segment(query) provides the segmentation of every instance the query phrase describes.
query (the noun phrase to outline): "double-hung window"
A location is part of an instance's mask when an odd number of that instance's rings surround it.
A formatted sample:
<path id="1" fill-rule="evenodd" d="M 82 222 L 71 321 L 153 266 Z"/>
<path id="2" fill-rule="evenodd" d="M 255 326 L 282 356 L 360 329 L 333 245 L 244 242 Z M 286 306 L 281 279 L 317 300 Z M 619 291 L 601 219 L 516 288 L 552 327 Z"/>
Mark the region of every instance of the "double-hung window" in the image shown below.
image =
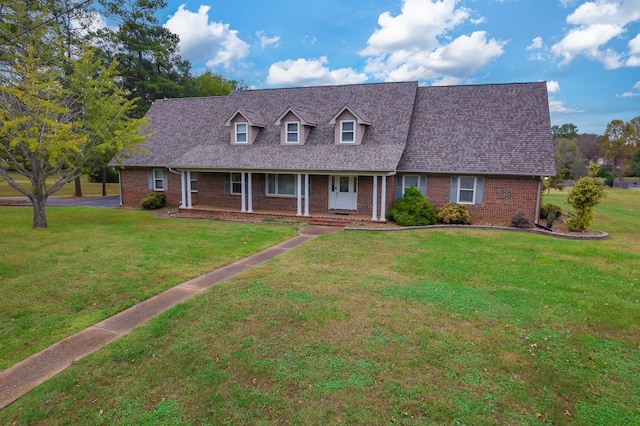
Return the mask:
<path id="1" fill-rule="evenodd" d="M 476 192 L 476 177 L 459 177 L 458 196 L 458 203 L 465 204 L 475 204 Z"/>
<path id="2" fill-rule="evenodd" d="M 267 195 L 276 196 L 297 196 L 297 175 L 291 174 L 267 174 Z M 306 194 L 304 193 L 304 184 L 302 187 L 302 195 Z"/>
<path id="3" fill-rule="evenodd" d="M 248 124 L 244 122 L 237 122 L 239 123 L 235 123 L 235 143 L 240 144 L 244 144 L 248 143 Z"/>
<path id="4" fill-rule="evenodd" d="M 420 189 L 419 184 L 419 176 L 417 175 L 404 175 L 403 178 L 403 187 L 402 194 L 404 194 L 408 188 L 413 187 Z"/>
<path id="5" fill-rule="evenodd" d="M 238 195 L 242 193 L 242 177 L 241 173 L 231 173 L 230 180 L 230 193 L 236 195 Z"/>
<path id="6" fill-rule="evenodd" d="M 286 143 L 299 143 L 299 141 L 300 127 L 299 122 L 287 122 L 285 123 L 286 131 L 286 140 L 285 138 Z"/>
<path id="7" fill-rule="evenodd" d="M 193 192 L 197 192 L 198 174 L 197 172 L 192 172 L 194 171 L 190 172 L 190 191 Z"/>
<path id="8" fill-rule="evenodd" d="M 356 139 L 356 122 L 352 120 L 345 120 L 340 122 L 340 143 L 355 143 Z"/>
<path id="9" fill-rule="evenodd" d="M 162 169 L 152 169 L 152 189 L 155 191 L 163 191 L 167 189 L 167 178 L 166 171 Z"/>

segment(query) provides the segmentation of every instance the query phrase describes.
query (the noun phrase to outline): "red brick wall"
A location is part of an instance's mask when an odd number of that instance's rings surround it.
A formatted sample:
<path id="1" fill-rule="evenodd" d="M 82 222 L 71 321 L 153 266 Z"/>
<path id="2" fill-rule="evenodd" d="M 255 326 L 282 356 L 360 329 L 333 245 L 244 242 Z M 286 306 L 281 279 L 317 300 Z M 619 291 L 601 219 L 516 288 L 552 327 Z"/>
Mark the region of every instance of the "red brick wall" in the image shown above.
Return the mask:
<path id="1" fill-rule="evenodd" d="M 487 224 L 509 226 L 512 217 L 521 209 L 533 223 L 536 215 L 536 207 L 539 178 L 515 177 L 485 176 L 483 203 L 479 205 L 466 205 L 475 224 Z M 192 204 L 221 207 L 241 210 L 241 195 L 225 194 L 225 173 L 211 173 L 199 172 L 198 177 L 198 192 L 192 194 Z M 126 169 L 121 171 L 122 202 L 125 207 L 139 207 L 141 198 L 150 191 L 147 170 Z M 264 174 L 256 173 L 252 175 L 253 210 L 284 210 L 290 212 L 297 212 L 297 197 L 265 197 L 265 181 Z M 328 212 L 329 176 L 312 175 L 310 179 L 311 186 L 309 207 L 311 213 L 323 213 Z M 437 208 L 449 203 L 451 175 L 427 175 L 427 195 Z M 357 214 L 372 215 L 373 187 L 373 177 L 361 175 L 358 179 L 358 207 Z M 180 175 L 168 172 L 168 188 L 162 192 L 167 198 L 168 206 L 178 206 L 182 198 Z M 395 193 L 395 177 L 391 176 L 387 178 L 386 199 L 386 212 L 393 201 Z M 381 214 L 382 179 L 378 177 L 377 215 Z"/>
<path id="2" fill-rule="evenodd" d="M 511 218 L 521 209 L 533 223 L 537 214 L 536 209 L 537 203 L 539 178 L 517 177 L 485 176 L 483 201 L 482 205 L 467 205 L 468 210 L 475 224 L 487 224 L 505 226 L 510 226 Z M 428 175 L 427 180 L 427 195 L 437 208 L 449 202 L 451 176 Z"/>

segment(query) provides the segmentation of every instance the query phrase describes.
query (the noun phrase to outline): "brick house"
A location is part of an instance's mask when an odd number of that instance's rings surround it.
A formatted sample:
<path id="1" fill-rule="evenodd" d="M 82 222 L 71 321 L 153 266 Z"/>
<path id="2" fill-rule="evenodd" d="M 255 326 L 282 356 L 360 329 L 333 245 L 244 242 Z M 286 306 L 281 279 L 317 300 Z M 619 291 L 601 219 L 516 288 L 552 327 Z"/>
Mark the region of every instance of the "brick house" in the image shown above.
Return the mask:
<path id="1" fill-rule="evenodd" d="M 538 216 L 542 177 L 556 174 L 555 170 L 546 86 L 544 82 L 509 84 L 436 87 L 419 87 L 417 82 L 368 84 L 236 91 L 225 97 L 193 98 L 156 100 L 147 115 L 151 120 L 145 131 L 152 133 L 145 145 L 147 151 L 124 160 L 120 173 L 122 206 L 137 207 L 145 193 L 156 191 L 166 195 L 168 204 L 185 209 L 221 209 L 250 214 L 265 211 L 276 211 L 299 216 L 326 216 L 334 213 L 364 215 L 374 221 L 384 221 L 389 206 L 410 186 L 415 186 L 437 206 L 452 202 L 466 204 L 475 223 L 509 225 L 512 216 L 520 209 L 533 221 Z"/>

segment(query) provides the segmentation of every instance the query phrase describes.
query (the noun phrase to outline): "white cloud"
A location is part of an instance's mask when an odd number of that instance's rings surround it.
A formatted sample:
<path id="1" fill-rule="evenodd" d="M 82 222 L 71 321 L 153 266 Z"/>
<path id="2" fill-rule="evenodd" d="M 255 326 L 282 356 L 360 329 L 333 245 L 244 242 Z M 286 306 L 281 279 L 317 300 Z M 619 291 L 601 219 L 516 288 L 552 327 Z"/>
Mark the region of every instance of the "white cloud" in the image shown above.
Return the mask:
<path id="1" fill-rule="evenodd" d="M 638 81 L 638 82 L 634 84 L 633 88 L 636 89 L 640 90 L 640 81 Z"/>
<path id="2" fill-rule="evenodd" d="M 585 111 L 583 110 L 572 109 L 564 106 L 564 102 L 556 100 L 550 97 L 549 102 L 549 107 L 551 112 L 556 113 L 567 113 L 565 114 L 574 113 L 581 113 Z"/>
<path id="3" fill-rule="evenodd" d="M 573 26 L 561 41 L 553 45 L 551 49 L 554 54 L 562 58 L 561 63 L 565 65 L 569 63 L 579 55 L 583 55 L 589 59 L 599 61 L 608 69 L 614 69 L 626 65 L 640 65 L 640 59 L 633 56 L 624 61 L 625 54 L 606 46 L 610 41 L 626 32 L 628 24 L 640 20 L 640 0 L 596 0 L 583 3 L 572 13 L 567 18 L 567 22 Z M 633 50 L 632 42 L 629 49 Z"/>
<path id="4" fill-rule="evenodd" d="M 296 60 L 288 60 L 275 63 L 271 65 L 267 79 L 267 83 L 271 85 L 288 86 L 304 86 L 321 85 L 344 84 L 356 84 L 363 83 L 368 80 L 366 74 L 356 72 L 351 68 L 344 68 L 331 70 L 326 66 L 328 59 L 324 56 L 317 59 L 313 59 L 309 60 L 301 58 Z"/>
<path id="5" fill-rule="evenodd" d="M 209 22 L 208 14 L 210 6 L 201 5 L 196 13 L 191 12 L 181 5 L 176 13 L 170 17 L 164 26 L 180 37 L 180 50 L 182 57 L 195 64 L 205 63 L 207 67 L 213 68 L 221 66 L 228 69 L 233 67 L 235 63 L 245 58 L 249 51 L 249 45 L 238 37 L 238 30 L 230 30 L 230 25 L 217 22 Z"/>
<path id="6" fill-rule="evenodd" d="M 263 31 L 260 31 L 256 32 L 257 37 L 258 36 L 260 40 L 260 44 L 263 49 L 267 47 L 278 47 L 280 43 L 280 36 L 267 37 L 265 33 Z"/>
<path id="7" fill-rule="evenodd" d="M 468 20 L 471 24 L 484 22 L 484 18 L 470 20 L 472 10 L 465 7 L 458 7 L 459 0 L 403 0 L 400 14 L 393 17 L 389 11 L 381 14 L 378 20 L 379 28 L 369 37 L 366 48 L 359 52 L 361 56 L 367 57 L 365 71 L 370 73 L 378 79 L 388 81 L 413 80 L 430 80 L 439 79 L 438 84 L 455 84 L 472 75 L 492 60 L 502 55 L 505 42 L 492 39 L 488 40 L 486 32 L 477 31 L 467 35 L 453 36 L 452 31 Z M 445 39 L 449 43 L 441 43 Z"/>
<path id="8" fill-rule="evenodd" d="M 629 49 L 629 53 L 630 55 L 626 62 L 626 66 L 640 66 L 640 34 L 639 34 L 628 43 Z"/>
<path id="9" fill-rule="evenodd" d="M 556 81 L 549 81 L 545 84 L 547 84 L 547 89 L 549 93 L 555 93 L 560 91 L 560 86 L 558 82 Z"/>
<path id="10" fill-rule="evenodd" d="M 538 36 L 533 39 L 531 44 L 525 49 L 530 50 L 534 50 L 541 49 L 543 46 L 543 38 Z"/>
<path id="11" fill-rule="evenodd" d="M 640 93 L 637 93 L 629 91 L 630 92 L 625 92 L 620 95 L 616 96 L 618 97 L 625 98 L 629 97 L 633 97 L 640 96 Z"/>

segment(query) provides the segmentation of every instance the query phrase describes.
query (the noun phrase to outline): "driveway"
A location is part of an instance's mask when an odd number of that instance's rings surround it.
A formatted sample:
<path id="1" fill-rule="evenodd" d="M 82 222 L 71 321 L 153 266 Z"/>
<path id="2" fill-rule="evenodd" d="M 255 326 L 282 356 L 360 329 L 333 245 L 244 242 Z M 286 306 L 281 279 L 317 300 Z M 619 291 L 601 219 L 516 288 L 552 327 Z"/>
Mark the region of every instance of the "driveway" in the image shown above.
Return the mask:
<path id="1" fill-rule="evenodd" d="M 49 197 L 45 206 L 58 206 L 69 207 L 80 206 L 103 207 L 109 208 L 118 207 L 120 204 L 120 200 L 118 195 L 113 196 L 108 196 L 104 197 L 100 196 L 72 197 Z M 0 199 L 0 205 L 20 205 L 31 204 L 28 198 L 24 197 L 4 197 Z"/>

